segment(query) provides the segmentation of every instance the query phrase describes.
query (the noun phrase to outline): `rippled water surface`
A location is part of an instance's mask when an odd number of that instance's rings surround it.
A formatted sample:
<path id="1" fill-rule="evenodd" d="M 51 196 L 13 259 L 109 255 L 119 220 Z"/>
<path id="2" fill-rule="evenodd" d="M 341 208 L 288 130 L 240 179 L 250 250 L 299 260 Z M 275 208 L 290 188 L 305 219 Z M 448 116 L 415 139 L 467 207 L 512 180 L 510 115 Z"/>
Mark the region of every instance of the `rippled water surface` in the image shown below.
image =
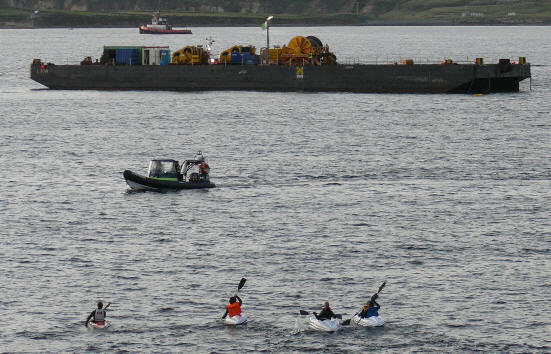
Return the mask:
<path id="1" fill-rule="evenodd" d="M 216 92 L 197 93 L 145 92 L 50 91 L 29 79 L 29 65 L 34 57 L 58 63 L 78 62 L 86 55 L 99 56 L 103 45 L 170 45 L 173 50 L 214 37 L 215 53 L 241 42 L 263 46 L 265 33 L 258 28 L 196 28 L 192 36 L 141 36 L 135 29 L 94 29 L 0 30 L 0 158 L 2 162 L 0 192 L 0 301 L 3 324 L 0 339 L 1 351 L 31 351 L 230 352 L 295 351 L 354 352 L 359 351 L 418 352 L 527 352 L 551 350 L 551 182 L 550 27 L 378 27 L 272 28 L 271 44 L 284 44 L 294 35 L 316 35 L 343 60 L 440 60 L 448 57 L 464 60 L 527 57 L 532 64 L 533 80 L 521 83 L 521 93 L 484 95 L 400 95 L 380 94 Z M 207 155 L 216 189 L 167 193 L 131 192 L 121 176 L 124 168 L 144 173 L 150 158 L 188 159 L 199 149 Z M 335 312 L 349 318 L 376 290 L 384 279 L 389 283 L 380 295 L 381 313 L 388 325 L 375 329 L 348 327 L 334 334 L 313 332 L 300 327 L 299 309 L 313 311 L 329 300 Z M 227 328 L 218 321 L 241 276 L 249 279 L 241 292 L 250 323 L 241 328 Z M 99 298 L 110 303 L 111 329 L 104 331 L 87 330 L 82 323 Z"/>

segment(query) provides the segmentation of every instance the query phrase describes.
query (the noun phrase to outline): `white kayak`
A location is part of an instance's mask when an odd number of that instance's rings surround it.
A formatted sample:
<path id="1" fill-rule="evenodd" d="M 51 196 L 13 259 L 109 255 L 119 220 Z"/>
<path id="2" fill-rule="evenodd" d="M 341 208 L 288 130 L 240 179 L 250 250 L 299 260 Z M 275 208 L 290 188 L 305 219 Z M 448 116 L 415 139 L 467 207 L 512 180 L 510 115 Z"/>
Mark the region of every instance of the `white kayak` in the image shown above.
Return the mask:
<path id="1" fill-rule="evenodd" d="M 331 332 L 339 330 L 341 327 L 340 320 L 336 318 L 322 320 L 318 320 L 315 316 L 311 316 L 309 319 L 309 324 L 310 328 L 317 330 Z"/>
<path id="2" fill-rule="evenodd" d="M 383 326 L 385 323 L 385 319 L 379 316 L 373 316 L 366 318 L 362 318 L 357 314 L 352 317 L 352 322 L 356 324 L 356 325 L 368 327 L 376 327 Z"/>
<path id="3" fill-rule="evenodd" d="M 224 321 L 226 323 L 224 324 L 233 325 L 240 325 L 246 323 L 247 319 L 247 315 L 243 313 L 241 315 L 237 315 L 232 317 L 226 317 Z"/>
<path id="4" fill-rule="evenodd" d="M 96 322 L 91 321 L 87 323 L 90 328 L 99 329 L 104 329 L 110 327 L 110 321 Z"/>

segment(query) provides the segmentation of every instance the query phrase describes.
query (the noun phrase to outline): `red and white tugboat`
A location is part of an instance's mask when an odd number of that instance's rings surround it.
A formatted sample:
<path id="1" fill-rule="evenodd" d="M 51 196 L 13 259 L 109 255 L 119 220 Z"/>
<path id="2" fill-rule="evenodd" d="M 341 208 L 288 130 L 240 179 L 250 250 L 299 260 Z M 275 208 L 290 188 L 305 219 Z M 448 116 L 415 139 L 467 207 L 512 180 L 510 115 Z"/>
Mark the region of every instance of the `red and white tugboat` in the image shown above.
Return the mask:
<path id="1" fill-rule="evenodd" d="M 140 34 L 192 34 L 191 30 L 187 29 L 173 29 L 171 24 L 170 26 L 165 18 L 160 16 L 160 11 L 153 14 L 152 20 L 150 24 L 140 26 L 139 31 L 140 29 Z"/>

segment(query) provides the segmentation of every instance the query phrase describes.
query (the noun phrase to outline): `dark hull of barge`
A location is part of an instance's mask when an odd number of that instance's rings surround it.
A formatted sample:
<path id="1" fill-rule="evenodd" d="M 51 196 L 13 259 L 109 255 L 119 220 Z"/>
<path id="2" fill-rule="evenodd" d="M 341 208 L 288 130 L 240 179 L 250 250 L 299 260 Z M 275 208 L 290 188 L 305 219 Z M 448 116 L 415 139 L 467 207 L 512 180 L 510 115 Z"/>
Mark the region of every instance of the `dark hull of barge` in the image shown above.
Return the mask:
<path id="1" fill-rule="evenodd" d="M 467 64 L 360 65 L 294 66 L 272 65 L 150 65 L 75 65 L 31 64 L 31 79 L 51 89 L 68 90 L 158 90 L 181 91 L 207 91 L 224 90 L 324 92 L 387 93 L 473 93 L 518 92 L 520 81 L 531 77 L 530 64 L 507 63 L 507 65 L 497 64 L 487 64 L 483 65 Z"/>

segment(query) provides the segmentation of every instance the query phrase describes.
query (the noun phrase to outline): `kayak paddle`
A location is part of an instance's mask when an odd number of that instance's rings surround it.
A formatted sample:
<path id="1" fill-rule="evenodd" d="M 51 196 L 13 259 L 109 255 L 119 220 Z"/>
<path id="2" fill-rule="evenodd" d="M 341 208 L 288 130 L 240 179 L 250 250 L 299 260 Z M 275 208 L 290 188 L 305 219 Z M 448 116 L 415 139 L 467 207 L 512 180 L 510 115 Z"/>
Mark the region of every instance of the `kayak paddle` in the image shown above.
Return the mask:
<path id="1" fill-rule="evenodd" d="M 386 281 L 385 280 L 379 288 L 377 294 L 379 294 L 383 289 L 386 285 Z"/>
<path id="2" fill-rule="evenodd" d="M 238 293 L 242 287 L 243 289 L 243 285 L 244 286 L 246 282 L 246 278 L 242 278 L 238 286 L 238 291 L 237 289 Z"/>

